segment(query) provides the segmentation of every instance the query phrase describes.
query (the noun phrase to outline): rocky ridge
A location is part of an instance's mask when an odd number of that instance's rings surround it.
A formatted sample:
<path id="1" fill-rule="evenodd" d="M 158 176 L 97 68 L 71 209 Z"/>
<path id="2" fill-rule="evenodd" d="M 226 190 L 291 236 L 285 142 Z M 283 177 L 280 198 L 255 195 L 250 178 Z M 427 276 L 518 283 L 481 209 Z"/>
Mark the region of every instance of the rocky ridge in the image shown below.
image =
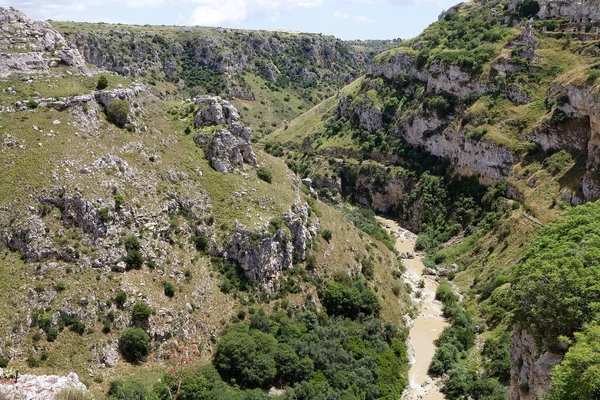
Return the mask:
<path id="1" fill-rule="evenodd" d="M 201 132 L 194 137 L 194 142 L 200 146 L 206 146 L 206 155 L 214 169 L 222 173 L 231 173 L 237 168 L 242 167 L 244 163 L 254 166 L 258 165 L 256 155 L 252 149 L 251 144 L 252 130 L 239 122 L 240 116 L 234 106 L 229 102 L 218 97 L 202 97 L 195 100 L 199 108 L 194 120 L 194 125 L 198 128 L 215 127 L 212 133 Z M 227 128 L 219 128 L 223 125 Z"/>
<path id="2" fill-rule="evenodd" d="M 26 15 L 11 7 L 0 7 L 0 77 L 5 77 L 15 72 L 26 73 L 50 73 L 52 68 L 56 68 L 62 64 L 72 68 L 76 74 L 85 74 L 89 73 L 86 62 L 77 49 L 69 47 L 63 36 L 54 30 L 49 23 L 40 21 L 31 21 Z"/>

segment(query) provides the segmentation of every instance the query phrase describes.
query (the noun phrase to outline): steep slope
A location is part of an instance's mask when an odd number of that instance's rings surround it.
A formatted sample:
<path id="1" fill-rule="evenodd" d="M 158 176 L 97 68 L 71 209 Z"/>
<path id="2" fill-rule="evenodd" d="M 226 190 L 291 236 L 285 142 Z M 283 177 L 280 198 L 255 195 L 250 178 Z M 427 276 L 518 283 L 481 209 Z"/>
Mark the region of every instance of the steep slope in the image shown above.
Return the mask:
<path id="1" fill-rule="evenodd" d="M 445 392 L 451 398 L 495 398 L 534 399 L 551 392 L 551 368 L 561 361 L 569 345 L 555 337 L 547 338 L 531 324 L 538 316 L 521 303 L 522 287 L 531 288 L 531 296 L 543 296 L 547 289 L 535 284 L 535 267 L 523 263 L 524 251 L 543 230 L 544 225 L 561 219 L 568 208 L 599 199 L 597 169 L 597 55 L 598 37 L 597 2 L 526 1 L 474 1 L 451 8 L 417 38 L 403 42 L 400 47 L 376 56 L 367 74 L 263 140 L 268 152 L 285 157 L 286 163 L 331 202 L 346 199 L 398 218 L 405 227 L 421 232 L 418 244 L 428 251 L 431 273 L 454 282 L 463 295 L 462 307 L 455 297 L 440 292 L 447 314 L 454 319 L 452 328 L 445 333 L 431 371 L 446 376 Z M 568 375 L 573 362 L 581 362 L 575 352 L 556 378 L 563 388 L 556 398 L 570 398 Z M 583 327 L 580 323 L 567 332 L 570 338 Z M 593 290 L 589 283 L 579 282 L 578 290 Z M 542 324 L 550 326 L 560 321 L 547 317 Z M 590 339 L 579 334 L 582 349 Z M 523 268 L 534 270 L 523 281 Z M 469 311 L 469 319 L 464 319 L 460 306 Z M 511 387 L 504 395 L 502 385 Z M 595 335 L 592 327 L 586 334 Z"/>
<path id="2" fill-rule="evenodd" d="M 410 310 L 410 300 L 397 274 L 397 256 L 384 245 L 386 236 L 370 236 L 334 208 L 316 200 L 282 161 L 252 146 L 252 129 L 243 123 L 237 109 L 223 98 L 202 96 L 185 99 L 163 95 L 177 90 L 173 84 L 148 85 L 130 78 L 105 73 L 108 87 L 99 89 L 101 71 L 87 65 L 77 51 L 68 51 L 74 58 L 57 63 L 50 51 L 66 51 L 64 38 L 47 24 L 33 22 L 17 10 L 1 7 L 2 59 L 29 58 L 38 60 L 36 66 L 11 63 L 0 85 L 0 162 L 4 171 L 0 176 L 0 362 L 23 372 L 66 374 L 74 370 L 102 398 L 109 380 L 138 376 L 150 388 L 168 371 L 173 343 L 196 347 L 192 366 L 209 363 L 224 328 L 249 316 L 264 315 L 272 326 L 302 315 L 323 330 L 360 329 L 369 340 L 366 351 L 357 353 L 358 342 L 347 343 L 342 357 L 352 356 L 356 363 L 338 363 L 319 376 L 318 391 L 351 392 L 352 378 L 336 379 L 330 375 L 350 365 L 358 370 L 364 360 L 375 373 L 365 384 L 375 397 L 387 390 L 377 386 L 379 379 L 388 379 L 390 393 L 400 393 L 404 385 L 406 361 L 402 342 L 403 314 Z M 363 325 L 357 313 L 333 314 L 330 322 L 321 310 L 329 286 L 358 296 L 354 305 L 369 322 Z M 284 379 L 279 374 L 258 384 L 250 380 L 244 390 L 269 386 L 294 391 L 293 384 L 306 385 L 316 372 L 314 361 L 305 361 L 302 374 Z M 278 335 L 277 357 L 316 359 L 320 352 L 304 355 L 283 345 L 285 338 Z M 38 49 L 35 43 L 40 37 L 55 40 L 50 48 Z M 231 384 L 226 399 L 246 393 Z M 143 346 L 131 352 L 126 337 Z M 378 227 L 372 216 L 362 222 Z M 230 377 L 223 372 L 222 385 L 228 385 Z M 388 371 L 385 362 L 396 367 Z M 275 365 L 286 365 L 278 358 Z"/>

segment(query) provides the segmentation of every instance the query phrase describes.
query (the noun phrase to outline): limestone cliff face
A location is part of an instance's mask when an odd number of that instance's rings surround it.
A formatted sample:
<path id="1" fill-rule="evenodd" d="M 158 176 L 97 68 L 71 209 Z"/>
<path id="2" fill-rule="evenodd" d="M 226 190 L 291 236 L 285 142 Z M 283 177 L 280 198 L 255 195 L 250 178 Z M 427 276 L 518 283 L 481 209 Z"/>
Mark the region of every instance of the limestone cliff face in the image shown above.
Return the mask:
<path id="1" fill-rule="evenodd" d="M 46 22 L 38 21 L 31 21 L 26 15 L 11 7 L 0 7 L 0 77 L 5 77 L 16 72 L 29 74 L 34 73 L 50 73 L 52 68 L 64 65 L 72 68 L 74 72 L 84 74 L 89 72 L 83 58 L 77 50 L 69 46 L 63 37 Z"/>
<path id="2" fill-rule="evenodd" d="M 550 393 L 551 389 L 551 384 L 550 373 L 553 367 L 562 361 L 564 355 L 550 352 L 544 349 L 540 349 L 535 339 L 528 331 L 524 330 L 521 326 L 517 325 L 513 330 L 511 350 L 510 349 L 511 367 L 510 394 L 511 400 L 537 400 Z"/>
<path id="3" fill-rule="evenodd" d="M 231 173 L 246 163 L 252 166 L 257 166 L 256 156 L 251 146 L 252 129 L 238 122 L 240 117 L 234 106 L 229 102 L 218 97 L 202 97 L 195 100 L 199 108 L 194 121 L 195 127 L 224 126 L 225 128 L 216 129 L 211 134 L 202 132 L 196 135 L 194 139 L 199 146 L 206 146 L 206 155 L 214 169 L 222 173 Z"/>
<path id="4" fill-rule="evenodd" d="M 543 19 L 554 18 L 567 18 L 576 23 L 595 23 L 600 21 L 600 1 L 596 0 L 580 0 L 576 1 L 556 0 L 538 0 L 540 7 L 539 17 Z"/>
<path id="5" fill-rule="evenodd" d="M 257 231 L 249 229 L 240 223 L 236 223 L 236 231 L 230 238 L 225 247 L 223 255 L 225 259 L 237 262 L 248 279 L 263 286 L 270 291 L 275 291 L 278 287 L 277 279 L 281 272 L 292 267 L 294 261 L 303 261 L 306 256 L 306 251 L 310 244 L 318 235 L 320 226 L 319 219 L 315 216 L 311 219 L 309 215 L 309 207 L 306 203 L 299 207 L 296 207 L 283 215 L 283 219 L 286 227 L 282 227 L 272 232 L 267 228 Z"/>

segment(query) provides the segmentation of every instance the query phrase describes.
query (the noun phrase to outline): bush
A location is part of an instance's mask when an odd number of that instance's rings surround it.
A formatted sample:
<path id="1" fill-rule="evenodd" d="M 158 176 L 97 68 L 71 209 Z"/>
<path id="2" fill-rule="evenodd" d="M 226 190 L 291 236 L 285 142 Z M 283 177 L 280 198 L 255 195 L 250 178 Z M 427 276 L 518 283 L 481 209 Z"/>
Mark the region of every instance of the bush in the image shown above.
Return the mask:
<path id="1" fill-rule="evenodd" d="M 591 68 L 593 69 L 589 69 L 587 73 L 587 79 L 589 83 L 594 83 L 600 75 L 600 69 Z"/>
<path id="2" fill-rule="evenodd" d="M 138 322 L 143 322 L 147 321 L 150 315 L 151 315 L 153 311 L 146 303 L 139 301 L 134 304 L 134 306 L 132 312 L 132 320 Z"/>
<path id="3" fill-rule="evenodd" d="M 109 400 L 151 400 L 155 398 L 141 383 L 133 379 L 130 379 L 126 381 L 112 381 L 108 390 Z"/>
<path id="4" fill-rule="evenodd" d="M 128 268 L 138 269 L 142 267 L 144 260 L 141 252 L 140 251 L 141 246 L 137 237 L 132 235 L 125 238 L 124 243 L 127 253 L 124 260 Z"/>
<path id="5" fill-rule="evenodd" d="M 78 319 L 77 319 L 73 321 L 73 323 L 70 328 L 71 331 L 76 333 L 80 335 L 83 335 L 85 332 L 85 328 L 86 328 L 84 323 Z"/>
<path id="6" fill-rule="evenodd" d="M 36 109 L 38 107 L 38 103 L 32 99 L 30 99 L 26 104 L 26 106 L 30 109 Z"/>
<path id="7" fill-rule="evenodd" d="M 435 298 L 445 304 L 449 304 L 458 302 L 458 297 L 453 291 L 449 284 L 440 284 L 436 290 L 436 294 Z"/>
<path id="8" fill-rule="evenodd" d="M 202 234 L 198 235 L 195 235 L 193 239 L 195 247 L 200 252 L 206 252 L 208 248 L 208 240 L 206 236 Z"/>
<path id="9" fill-rule="evenodd" d="M 325 290 L 319 295 L 322 303 L 325 307 L 329 315 L 338 315 L 353 319 L 357 318 L 360 313 L 367 315 L 378 314 L 381 307 L 378 297 L 369 289 L 365 288 L 361 291 L 356 287 L 337 282 L 334 282 L 329 284 Z"/>
<path id="10" fill-rule="evenodd" d="M 50 328 L 47 333 L 46 336 L 47 341 L 49 342 L 53 342 L 57 339 L 59 332 L 57 328 Z"/>
<path id="11" fill-rule="evenodd" d="M 104 75 L 100 75 L 97 81 L 96 88 L 98 90 L 102 90 L 107 88 L 108 86 L 108 80 L 106 76 Z"/>
<path id="12" fill-rule="evenodd" d="M 331 230 L 325 229 L 322 233 L 322 237 L 329 243 L 332 238 L 332 232 Z"/>
<path id="13" fill-rule="evenodd" d="M 125 303 L 127 298 L 127 294 L 123 291 L 119 291 L 121 292 L 118 292 L 114 299 L 115 303 L 118 307 L 122 307 Z"/>
<path id="14" fill-rule="evenodd" d="M 121 336 L 119 340 L 119 348 L 123 356 L 127 361 L 135 363 L 145 361 L 149 353 L 150 337 L 142 328 L 126 328 Z"/>
<path id="15" fill-rule="evenodd" d="M 8 366 L 9 360 L 7 358 L 1 357 L 0 358 L 0 368 L 6 368 Z"/>
<path id="16" fill-rule="evenodd" d="M 259 167 L 257 170 L 257 174 L 258 178 L 266 182 L 271 183 L 273 175 L 272 170 L 266 167 Z"/>
<path id="17" fill-rule="evenodd" d="M 175 292 L 176 290 L 174 285 L 171 283 L 167 281 L 165 281 L 163 282 L 164 294 L 167 296 L 172 298 L 173 296 L 174 298 Z"/>
<path id="18" fill-rule="evenodd" d="M 128 121 L 129 113 L 130 109 L 130 105 L 128 101 L 119 99 L 115 99 L 108 105 L 107 110 L 107 116 L 109 120 L 120 128 L 124 128 Z"/>
<path id="19" fill-rule="evenodd" d="M 26 361 L 28 366 L 31 368 L 35 368 L 40 367 L 40 360 L 33 356 L 29 356 Z"/>

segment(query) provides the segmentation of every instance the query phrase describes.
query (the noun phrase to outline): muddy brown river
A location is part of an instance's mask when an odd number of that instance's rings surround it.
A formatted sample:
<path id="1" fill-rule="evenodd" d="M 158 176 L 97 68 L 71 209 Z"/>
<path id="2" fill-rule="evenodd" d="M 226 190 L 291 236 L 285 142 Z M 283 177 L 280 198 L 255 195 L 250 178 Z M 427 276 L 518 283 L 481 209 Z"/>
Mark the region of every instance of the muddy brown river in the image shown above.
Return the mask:
<path id="1" fill-rule="evenodd" d="M 421 297 L 414 300 L 418 303 L 419 311 L 410 329 L 408 341 L 408 350 L 411 363 L 409 371 L 409 386 L 403 395 L 402 400 L 442 400 L 446 398 L 440 391 L 439 386 L 440 382 L 431 378 L 427 373 L 429 365 L 436 350 L 435 341 L 448 324 L 443 317 L 442 304 L 435 299 L 435 292 L 438 285 L 436 281 L 426 276 L 422 276 L 424 265 L 421 257 L 416 253 L 414 258 L 402 260 L 407 268 L 404 278 L 413 288 L 413 293 L 421 290 Z M 395 221 L 382 218 L 377 218 L 396 239 L 396 249 L 401 253 L 414 252 L 416 235 L 400 227 Z M 418 283 L 422 278 L 426 286 L 422 289 L 418 288 Z"/>

